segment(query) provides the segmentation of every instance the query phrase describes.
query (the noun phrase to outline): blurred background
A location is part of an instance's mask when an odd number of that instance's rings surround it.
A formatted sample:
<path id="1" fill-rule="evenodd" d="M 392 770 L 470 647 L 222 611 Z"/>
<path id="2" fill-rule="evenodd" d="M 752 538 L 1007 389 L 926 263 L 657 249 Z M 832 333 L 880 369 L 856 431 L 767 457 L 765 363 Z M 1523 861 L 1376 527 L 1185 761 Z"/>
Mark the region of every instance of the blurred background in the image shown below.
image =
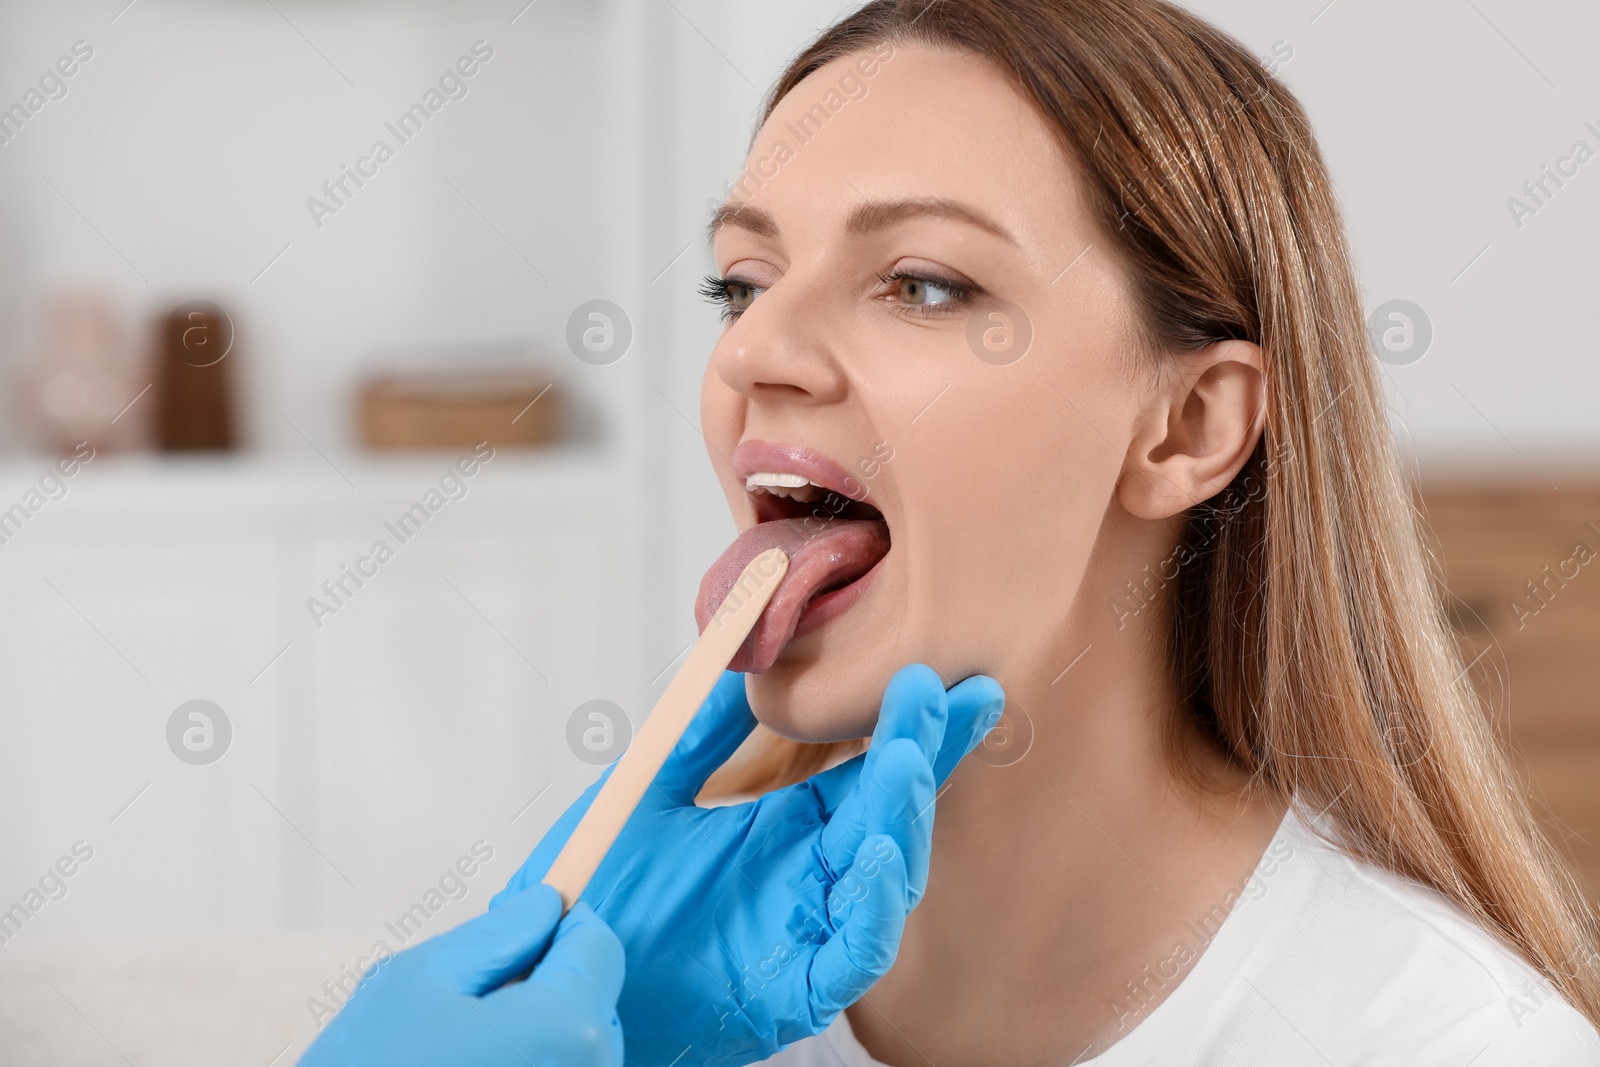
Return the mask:
<path id="1" fill-rule="evenodd" d="M 691 608 L 700 576 L 734 533 L 698 436 L 698 380 L 719 325 L 693 288 L 711 266 L 703 225 L 739 168 L 761 95 L 786 59 L 851 4 L 714 0 L 456 0 L 444 4 L 287 0 L 0 1 L 0 306 L 0 725 L 0 1053 L 5 1064 L 290 1064 L 309 1042 L 373 947 L 436 933 L 481 911 L 553 819 L 626 741 L 695 634 Z M 1600 897 L 1600 656 L 1600 417 L 1600 161 L 1600 8 L 1574 0 L 1271 0 L 1197 0 L 1188 6 L 1238 36 L 1307 103 L 1347 213 L 1398 437 L 1433 531 L 1466 655 L 1549 825 Z"/>

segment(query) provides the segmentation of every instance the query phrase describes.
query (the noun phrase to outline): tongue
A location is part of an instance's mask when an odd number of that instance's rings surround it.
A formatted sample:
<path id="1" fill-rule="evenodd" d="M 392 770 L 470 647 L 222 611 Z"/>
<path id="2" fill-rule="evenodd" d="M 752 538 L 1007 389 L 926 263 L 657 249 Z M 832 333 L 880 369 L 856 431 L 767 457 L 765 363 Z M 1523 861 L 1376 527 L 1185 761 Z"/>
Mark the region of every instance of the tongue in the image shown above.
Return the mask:
<path id="1" fill-rule="evenodd" d="M 756 625 L 729 665 L 732 670 L 758 674 L 770 668 L 795 631 L 806 606 L 820 594 L 863 576 L 889 551 L 888 529 L 882 521 L 867 519 L 827 519 L 819 530 L 816 519 L 793 518 L 762 522 L 744 531 L 707 572 L 701 584 L 695 610 L 698 627 L 703 631 L 745 567 L 761 552 L 774 547 L 782 548 L 790 560 L 787 572 Z"/>

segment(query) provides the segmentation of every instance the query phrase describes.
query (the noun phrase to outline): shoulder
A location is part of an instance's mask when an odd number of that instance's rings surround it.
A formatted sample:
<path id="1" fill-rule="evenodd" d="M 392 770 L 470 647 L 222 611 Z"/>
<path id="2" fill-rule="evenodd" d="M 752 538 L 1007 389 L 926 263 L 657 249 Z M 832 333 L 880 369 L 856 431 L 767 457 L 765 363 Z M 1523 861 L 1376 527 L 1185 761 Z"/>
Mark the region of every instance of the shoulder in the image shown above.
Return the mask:
<path id="1" fill-rule="evenodd" d="M 1247 1000 L 1257 1012 L 1265 1003 L 1289 1029 L 1321 1034 L 1322 1052 L 1338 1062 L 1405 1063 L 1412 1067 L 1441 1063 L 1578 1065 L 1600 1064 L 1600 1041 L 1593 1027 L 1522 958 L 1441 894 L 1350 856 L 1323 840 L 1310 823 L 1291 814 L 1257 873 L 1270 897 L 1282 875 L 1282 899 L 1254 929 L 1256 944 L 1229 995 L 1242 1011 Z M 1277 861 L 1272 874 L 1264 874 L 1269 860 Z"/>

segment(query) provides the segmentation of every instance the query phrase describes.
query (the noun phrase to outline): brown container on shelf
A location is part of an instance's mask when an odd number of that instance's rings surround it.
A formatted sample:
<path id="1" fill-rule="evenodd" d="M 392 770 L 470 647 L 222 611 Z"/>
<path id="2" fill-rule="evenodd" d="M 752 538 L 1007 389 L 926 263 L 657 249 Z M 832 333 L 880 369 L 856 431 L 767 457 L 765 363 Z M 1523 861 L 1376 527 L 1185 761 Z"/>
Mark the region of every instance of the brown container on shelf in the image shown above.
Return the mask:
<path id="1" fill-rule="evenodd" d="M 156 332 L 154 437 L 157 448 L 166 451 L 225 450 L 235 448 L 236 436 L 231 374 L 234 331 L 232 320 L 222 308 L 208 301 L 191 301 L 172 310 L 158 323 Z"/>
<path id="2" fill-rule="evenodd" d="M 560 394 L 548 376 L 529 370 L 420 372 L 386 375 L 369 381 L 361 390 L 359 401 L 362 440 L 367 447 L 378 449 L 416 449 L 469 447 L 485 440 L 494 445 L 538 445 L 556 440 L 559 430 Z"/>

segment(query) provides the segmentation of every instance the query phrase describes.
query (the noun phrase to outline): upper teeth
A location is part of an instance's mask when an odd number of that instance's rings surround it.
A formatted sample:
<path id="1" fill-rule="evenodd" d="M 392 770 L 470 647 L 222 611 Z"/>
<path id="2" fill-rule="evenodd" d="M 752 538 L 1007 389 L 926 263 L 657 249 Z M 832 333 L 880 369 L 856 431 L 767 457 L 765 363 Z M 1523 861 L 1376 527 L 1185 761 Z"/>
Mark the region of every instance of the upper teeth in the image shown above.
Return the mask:
<path id="1" fill-rule="evenodd" d="M 777 472 L 755 472 L 746 477 L 746 490 L 753 492 L 759 489 L 777 496 L 790 498 L 802 502 L 811 502 L 827 491 L 826 487 L 820 486 L 801 475 Z"/>

